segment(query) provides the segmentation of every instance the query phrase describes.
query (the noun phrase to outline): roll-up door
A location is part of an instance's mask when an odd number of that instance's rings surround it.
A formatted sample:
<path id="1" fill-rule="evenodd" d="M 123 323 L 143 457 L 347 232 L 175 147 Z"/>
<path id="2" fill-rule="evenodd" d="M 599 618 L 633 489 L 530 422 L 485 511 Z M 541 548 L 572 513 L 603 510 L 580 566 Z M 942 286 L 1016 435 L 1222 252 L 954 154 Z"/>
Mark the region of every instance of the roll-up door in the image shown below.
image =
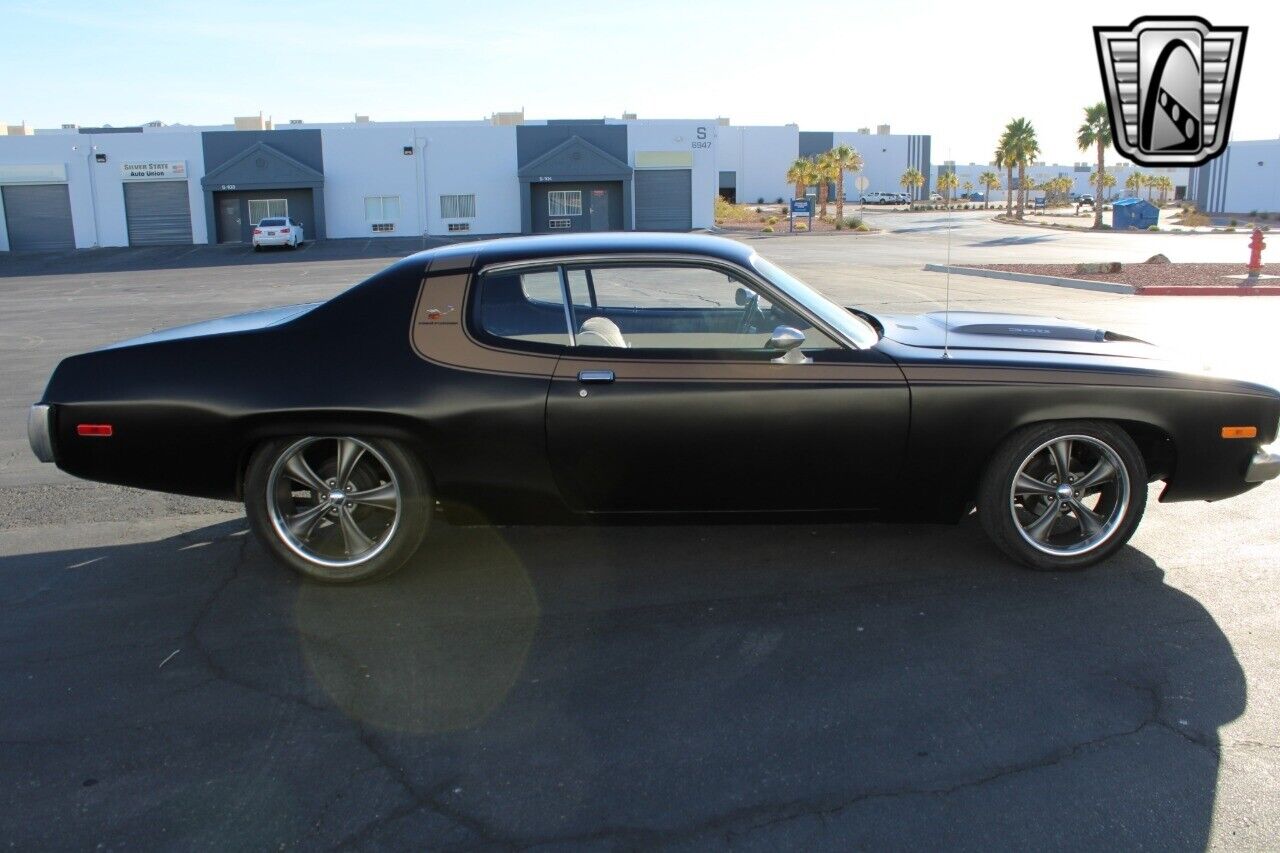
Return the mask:
<path id="1" fill-rule="evenodd" d="M 189 244 L 193 243 L 187 181 L 140 181 L 124 183 L 124 195 L 129 245 L 134 246 L 176 244 Z"/>
<path id="2" fill-rule="evenodd" d="M 68 187 L 64 184 L 4 186 L 1 191 L 10 250 L 15 251 L 49 251 L 71 249 L 75 247 Z"/>
<path id="3" fill-rule="evenodd" d="M 635 220 L 636 230 L 689 231 L 692 226 L 691 170 L 685 169 L 673 170 L 639 169 L 634 172 Z"/>

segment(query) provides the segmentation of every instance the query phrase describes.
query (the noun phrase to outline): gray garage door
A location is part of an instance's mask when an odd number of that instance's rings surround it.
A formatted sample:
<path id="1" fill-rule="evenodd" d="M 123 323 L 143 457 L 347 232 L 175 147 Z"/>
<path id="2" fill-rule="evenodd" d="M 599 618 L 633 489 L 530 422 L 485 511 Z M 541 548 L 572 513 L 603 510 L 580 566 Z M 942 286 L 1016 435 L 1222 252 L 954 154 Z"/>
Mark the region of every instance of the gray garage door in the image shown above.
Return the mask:
<path id="1" fill-rule="evenodd" d="M 65 184 L 19 185 L 2 187 L 2 197 L 10 251 L 44 251 L 70 249 L 75 247 L 68 188 Z"/>
<path id="2" fill-rule="evenodd" d="M 635 212 L 635 225 L 638 230 L 690 231 L 692 227 L 691 170 L 636 170 L 634 178 Z"/>
<path id="3" fill-rule="evenodd" d="M 129 245 L 134 246 L 176 244 L 189 244 L 193 243 L 187 181 L 148 181 L 124 183 L 124 195 Z"/>

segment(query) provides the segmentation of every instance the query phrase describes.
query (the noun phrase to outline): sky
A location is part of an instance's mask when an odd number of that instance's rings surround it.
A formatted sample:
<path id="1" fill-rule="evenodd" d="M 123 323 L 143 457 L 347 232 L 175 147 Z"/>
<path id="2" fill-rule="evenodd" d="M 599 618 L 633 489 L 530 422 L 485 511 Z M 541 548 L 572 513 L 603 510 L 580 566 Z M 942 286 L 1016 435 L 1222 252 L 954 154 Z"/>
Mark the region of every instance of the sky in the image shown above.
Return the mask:
<path id="1" fill-rule="evenodd" d="M 931 133 L 933 161 L 986 162 L 1004 123 L 1018 115 L 1032 120 L 1048 163 L 1093 159 L 1077 150 L 1073 139 L 1085 106 L 1103 97 L 1091 26 L 1126 25 L 1142 14 L 1201 14 L 1214 24 L 1250 26 L 1232 131 L 1233 140 L 1280 137 L 1280 2 L 1024 2 L 759 2 L 755 0 L 679 2 L 483 2 L 318 2 L 267 0 L 252 2 L 63 2 L 48 4 L 0 0 L 6 50 L 0 52 L 0 122 L 35 126 L 165 123 L 228 124 L 235 115 L 267 114 L 277 120 L 350 121 L 357 112 L 376 121 L 480 119 L 494 112 L 525 108 L 527 119 L 617 117 L 625 111 L 651 118 L 729 118 L 734 125 L 798 123 L 805 130 L 852 130 L 888 123 L 895 133 Z"/>

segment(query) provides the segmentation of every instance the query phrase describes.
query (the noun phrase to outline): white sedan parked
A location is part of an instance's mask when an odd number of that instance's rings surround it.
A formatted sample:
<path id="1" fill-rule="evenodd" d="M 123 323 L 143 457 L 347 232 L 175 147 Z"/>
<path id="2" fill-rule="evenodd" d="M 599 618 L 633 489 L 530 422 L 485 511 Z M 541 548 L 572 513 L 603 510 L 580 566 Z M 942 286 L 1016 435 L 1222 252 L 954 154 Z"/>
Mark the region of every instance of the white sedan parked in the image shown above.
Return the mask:
<path id="1" fill-rule="evenodd" d="M 253 229 L 252 243 L 255 251 L 264 246 L 287 246 L 294 249 L 303 242 L 304 237 L 302 225 L 289 218 L 274 217 L 262 219 Z"/>

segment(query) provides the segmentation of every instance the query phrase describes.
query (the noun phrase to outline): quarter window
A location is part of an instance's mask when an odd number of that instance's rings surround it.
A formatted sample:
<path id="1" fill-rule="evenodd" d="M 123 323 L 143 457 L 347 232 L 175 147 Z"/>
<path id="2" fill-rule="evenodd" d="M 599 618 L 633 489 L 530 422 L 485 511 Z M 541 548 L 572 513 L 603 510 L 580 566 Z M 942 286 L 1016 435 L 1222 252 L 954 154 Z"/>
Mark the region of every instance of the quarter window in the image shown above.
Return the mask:
<path id="1" fill-rule="evenodd" d="M 582 215 L 582 192 L 578 190 L 553 190 L 548 192 L 548 217 L 576 216 Z"/>
<path id="2" fill-rule="evenodd" d="M 250 199 L 248 202 L 249 218 L 251 222 L 257 223 L 266 218 L 274 217 L 287 218 L 288 214 L 288 205 L 286 199 Z"/>
<path id="3" fill-rule="evenodd" d="M 440 215 L 442 219 L 474 218 L 476 214 L 475 194 L 452 194 L 440 196 Z"/>
<path id="4" fill-rule="evenodd" d="M 400 218 L 400 198 L 396 196 L 371 196 L 364 199 L 366 221 L 373 222 L 394 222 Z"/>
<path id="5" fill-rule="evenodd" d="M 543 270 L 487 274 L 478 282 L 479 292 L 475 317 L 481 330 L 488 335 L 520 343 L 532 349 L 569 345 L 567 320 L 558 270 L 554 267 Z"/>

